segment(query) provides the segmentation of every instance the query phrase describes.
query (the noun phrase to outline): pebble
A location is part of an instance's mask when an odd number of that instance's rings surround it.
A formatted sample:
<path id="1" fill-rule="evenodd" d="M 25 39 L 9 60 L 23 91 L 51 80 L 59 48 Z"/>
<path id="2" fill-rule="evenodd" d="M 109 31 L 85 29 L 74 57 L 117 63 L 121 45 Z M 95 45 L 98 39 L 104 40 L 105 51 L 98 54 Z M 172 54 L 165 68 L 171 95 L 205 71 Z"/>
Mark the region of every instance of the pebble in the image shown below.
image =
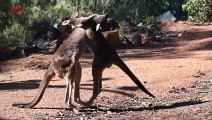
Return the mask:
<path id="1" fill-rule="evenodd" d="M 172 85 L 171 89 L 175 89 L 174 85 L 173 87 Z"/>
<path id="2" fill-rule="evenodd" d="M 107 114 L 111 114 L 112 112 L 111 111 L 107 111 Z"/>
<path id="3" fill-rule="evenodd" d="M 178 34 L 178 37 L 181 37 L 182 35 L 182 33 Z"/>
<path id="4" fill-rule="evenodd" d="M 184 86 L 183 88 L 182 86 L 181 91 L 185 92 L 189 92 L 188 91 Z"/>

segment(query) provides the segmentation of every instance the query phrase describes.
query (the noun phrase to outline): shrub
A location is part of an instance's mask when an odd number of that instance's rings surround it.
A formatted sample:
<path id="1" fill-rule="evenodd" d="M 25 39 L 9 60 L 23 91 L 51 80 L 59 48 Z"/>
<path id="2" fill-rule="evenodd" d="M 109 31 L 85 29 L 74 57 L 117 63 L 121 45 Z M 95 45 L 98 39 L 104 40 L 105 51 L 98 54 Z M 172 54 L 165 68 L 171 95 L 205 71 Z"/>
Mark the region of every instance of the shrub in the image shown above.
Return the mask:
<path id="1" fill-rule="evenodd" d="M 3 31 L 0 35 L 1 40 L 0 45 L 0 50 L 13 50 L 17 47 L 19 46 L 23 46 L 25 43 L 25 39 L 26 31 L 23 25 L 22 25 L 16 21 L 12 21 L 14 22 L 10 22 Z"/>
<path id="2" fill-rule="evenodd" d="M 155 17 L 153 16 L 149 16 L 151 17 L 146 17 L 148 18 L 144 19 L 144 23 L 148 25 L 156 23 L 155 22 Z"/>
<path id="3" fill-rule="evenodd" d="M 205 21 L 209 21 L 212 22 L 212 0 L 202 0 L 202 6 L 200 10 L 200 14 L 201 18 Z"/>
<path id="4" fill-rule="evenodd" d="M 188 20 L 192 22 L 201 22 L 202 20 L 200 14 L 201 5 L 201 1 L 199 0 L 187 0 L 187 2 L 182 6 L 184 11 L 187 11 L 188 13 Z"/>

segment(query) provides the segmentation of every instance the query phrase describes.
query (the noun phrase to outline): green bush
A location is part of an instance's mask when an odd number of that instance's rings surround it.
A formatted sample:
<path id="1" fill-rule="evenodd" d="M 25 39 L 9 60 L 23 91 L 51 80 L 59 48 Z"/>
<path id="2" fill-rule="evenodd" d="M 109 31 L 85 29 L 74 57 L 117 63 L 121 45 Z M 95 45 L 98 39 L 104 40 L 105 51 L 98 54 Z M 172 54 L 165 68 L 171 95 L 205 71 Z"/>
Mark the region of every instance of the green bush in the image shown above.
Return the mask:
<path id="1" fill-rule="evenodd" d="M 12 50 L 19 46 L 21 46 L 25 45 L 25 40 L 26 30 L 23 25 L 22 25 L 18 22 L 16 21 L 12 21 L 14 22 L 9 23 L 0 35 L 1 40 L 0 41 L 0 50 Z"/>
<path id="2" fill-rule="evenodd" d="M 201 22 L 202 20 L 200 14 L 201 5 L 201 1 L 199 0 L 187 0 L 187 2 L 182 6 L 184 11 L 187 11 L 188 13 L 188 20 L 192 22 Z"/>
<path id="3" fill-rule="evenodd" d="M 119 20 L 123 20 L 127 17 L 125 16 L 129 16 L 131 17 L 133 21 L 137 22 L 141 22 L 143 20 L 148 18 L 149 17 L 153 16 L 157 16 L 165 12 L 166 12 L 167 9 L 169 5 L 168 0 L 150 0 L 152 1 L 144 0 L 111 0 L 109 3 L 107 9 L 106 7 L 107 12 L 109 12 L 113 15 L 115 19 Z"/>
<path id="4" fill-rule="evenodd" d="M 146 17 L 148 18 L 144 19 L 144 23 L 148 25 L 156 23 L 155 22 L 155 17 L 153 16 L 149 16 L 151 17 Z"/>
<path id="5" fill-rule="evenodd" d="M 187 1 L 183 6 L 183 10 L 188 12 L 188 20 L 192 22 L 203 22 L 212 21 L 212 0 L 187 0 Z"/>
<path id="6" fill-rule="evenodd" d="M 6 26 L 7 24 L 8 26 L 8 21 L 9 23 L 11 16 L 10 18 L 9 14 L 5 13 L 7 12 L 0 11 L 0 31 L 1 33 L 3 29 L 4 30 Z"/>
<path id="7" fill-rule="evenodd" d="M 73 8 L 71 3 L 63 0 L 56 0 L 54 1 L 50 1 L 44 4 L 38 4 L 40 3 L 35 1 L 29 6 L 27 6 L 25 7 L 26 15 L 28 18 L 29 23 L 38 22 L 44 20 L 50 21 L 53 25 L 54 22 L 60 22 L 63 17 L 65 17 L 69 16 L 71 10 L 75 8 L 74 6 Z"/>
<path id="8" fill-rule="evenodd" d="M 212 0 L 202 0 L 202 6 L 200 10 L 200 14 L 201 18 L 205 21 L 209 21 L 212 22 Z"/>

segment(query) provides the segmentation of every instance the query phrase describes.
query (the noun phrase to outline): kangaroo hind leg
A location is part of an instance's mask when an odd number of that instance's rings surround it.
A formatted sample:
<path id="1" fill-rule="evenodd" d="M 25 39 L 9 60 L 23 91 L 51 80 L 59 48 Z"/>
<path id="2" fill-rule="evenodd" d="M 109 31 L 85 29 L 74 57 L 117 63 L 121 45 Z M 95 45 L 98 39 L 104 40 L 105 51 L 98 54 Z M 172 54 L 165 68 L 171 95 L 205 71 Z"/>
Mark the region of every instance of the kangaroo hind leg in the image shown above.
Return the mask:
<path id="1" fill-rule="evenodd" d="M 92 69 L 93 81 L 94 82 L 93 85 L 93 94 L 89 101 L 85 104 L 90 105 L 93 103 L 93 102 L 97 97 L 100 93 L 101 92 L 102 84 L 102 73 L 105 67 L 104 68 L 104 64 L 100 64 L 102 63 L 100 62 L 96 59 L 94 58 Z"/>

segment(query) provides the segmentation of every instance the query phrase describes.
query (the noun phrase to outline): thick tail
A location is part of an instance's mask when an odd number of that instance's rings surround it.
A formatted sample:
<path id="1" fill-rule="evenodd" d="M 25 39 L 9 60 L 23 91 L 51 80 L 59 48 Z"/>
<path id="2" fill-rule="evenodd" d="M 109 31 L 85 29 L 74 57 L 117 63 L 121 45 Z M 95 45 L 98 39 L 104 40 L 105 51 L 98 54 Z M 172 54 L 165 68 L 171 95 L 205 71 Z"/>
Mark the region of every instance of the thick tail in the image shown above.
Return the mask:
<path id="1" fill-rule="evenodd" d="M 39 87 L 38 92 L 36 96 L 33 100 L 32 102 L 24 104 L 18 103 L 19 104 L 14 104 L 11 106 L 22 108 L 32 108 L 38 104 L 42 97 L 50 81 L 54 75 L 55 75 L 53 71 L 51 69 L 50 71 L 48 70 L 45 74 L 44 78 L 41 82 Z"/>
<path id="2" fill-rule="evenodd" d="M 115 66 L 116 65 L 129 76 L 134 83 L 144 92 L 148 95 L 154 98 L 156 97 L 148 91 L 144 86 L 138 79 L 130 70 L 122 60 L 117 56 L 117 58 L 114 62 Z"/>

